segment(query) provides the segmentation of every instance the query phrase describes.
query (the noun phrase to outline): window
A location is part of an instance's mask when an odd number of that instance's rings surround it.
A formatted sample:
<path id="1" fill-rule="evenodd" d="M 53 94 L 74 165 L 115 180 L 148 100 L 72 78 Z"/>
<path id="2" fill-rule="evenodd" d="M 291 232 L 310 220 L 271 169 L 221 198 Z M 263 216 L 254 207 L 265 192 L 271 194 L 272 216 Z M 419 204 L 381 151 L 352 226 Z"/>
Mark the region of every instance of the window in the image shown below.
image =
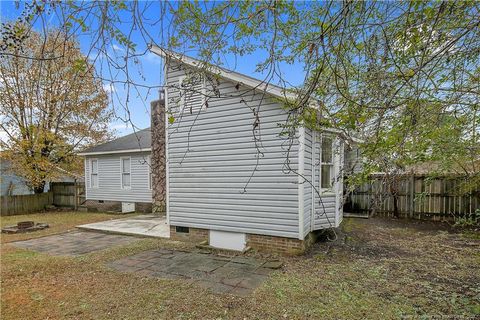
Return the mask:
<path id="1" fill-rule="evenodd" d="M 334 170 L 333 167 L 333 143 L 332 138 L 328 136 L 322 135 L 321 140 L 321 186 L 320 184 L 321 189 L 330 189 L 333 185 Z"/>
<path id="2" fill-rule="evenodd" d="M 90 187 L 93 188 L 97 188 L 98 186 L 98 159 L 91 159 L 90 162 Z"/>
<path id="3" fill-rule="evenodd" d="M 127 158 L 121 158 L 121 180 L 122 188 L 125 189 L 130 189 L 131 185 L 131 168 L 130 163 L 131 159 L 129 157 Z"/>

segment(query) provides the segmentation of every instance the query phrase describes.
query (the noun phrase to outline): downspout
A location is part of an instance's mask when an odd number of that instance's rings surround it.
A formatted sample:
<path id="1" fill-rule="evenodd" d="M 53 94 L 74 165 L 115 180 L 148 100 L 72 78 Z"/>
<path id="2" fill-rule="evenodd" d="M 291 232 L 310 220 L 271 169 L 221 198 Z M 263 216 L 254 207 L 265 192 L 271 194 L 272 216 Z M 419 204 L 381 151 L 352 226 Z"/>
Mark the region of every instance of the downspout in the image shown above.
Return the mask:
<path id="1" fill-rule="evenodd" d="M 165 147 L 165 162 L 166 186 L 165 190 L 166 194 L 165 197 L 166 223 L 170 226 L 170 221 L 169 198 L 169 141 L 168 136 L 169 120 L 169 116 L 168 93 L 168 73 L 167 71 L 168 67 L 168 63 L 167 59 L 163 59 L 165 60 L 164 69 L 164 101 L 165 129 L 164 133 Z"/>

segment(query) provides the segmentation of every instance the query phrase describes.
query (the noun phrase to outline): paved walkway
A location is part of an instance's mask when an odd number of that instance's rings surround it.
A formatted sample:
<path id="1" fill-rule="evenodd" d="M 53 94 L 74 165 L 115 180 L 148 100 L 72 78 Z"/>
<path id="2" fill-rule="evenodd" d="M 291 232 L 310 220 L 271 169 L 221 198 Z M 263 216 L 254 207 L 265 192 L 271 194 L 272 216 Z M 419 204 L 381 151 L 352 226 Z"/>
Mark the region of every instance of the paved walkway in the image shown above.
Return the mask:
<path id="1" fill-rule="evenodd" d="M 281 267 L 281 263 L 277 261 L 264 261 L 248 257 L 226 257 L 209 254 L 171 250 L 159 249 L 144 252 L 112 262 L 108 265 L 113 269 L 124 272 L 132 272 L 150 276 L 171 279 L 189 279 L 193 280 L 201 286 L 209 289 L 216 293 L 227 293 L 244 296 L 248 294 L 263 282 L 273 270 Z"/>
<path id="2" fill-rule="evenodd" d="M 156 215 L 141 215 L 139 216 L 121 219 L 117 219 L 81 225 L 77 226 L 77 228 L 85 230 L 101 231 L 106 232 L 122 234 L 145 236 L 153 237 L 168 238 L 170 237 L 170 233 L 169 226 L 166 222 L 165 217 L 160 217 Z"/>
<path id="3" fill-rule="evenodd" d="M 131 243 L 140 239 L 128 236 L 127 236 L 98 233 L 82 231 L 74 231 L 76 232 L 71 232 L 23 241 L 11 242 L 10 244 L 17 247 L 47 253 L 53 255 L 63 255 L 74 256 L 108 248 L 114 246 L 123 245 Z"/>

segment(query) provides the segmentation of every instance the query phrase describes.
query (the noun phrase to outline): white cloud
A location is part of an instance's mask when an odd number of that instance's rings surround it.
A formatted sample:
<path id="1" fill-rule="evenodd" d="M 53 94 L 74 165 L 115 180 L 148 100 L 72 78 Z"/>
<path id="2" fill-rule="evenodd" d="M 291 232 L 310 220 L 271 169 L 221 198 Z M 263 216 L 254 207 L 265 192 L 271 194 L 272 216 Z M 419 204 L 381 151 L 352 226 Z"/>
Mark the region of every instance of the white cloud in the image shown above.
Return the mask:
<path id="1" fill-rule="evenodd" d="M 147 63 L 156 65 L 160 65 L 162 61 L 162 58 L 159 56 L 149 51 L 146 54 L 142 56 L 142 60 Z"/>
<path id="2" fill-rule="evenodd" d="M 113 50 L 119 52 L 125 52 L 125 49 L 122 47 L 115 44 L 113 44 L 112 47 Z"/>
<path id="3" fill-rule="evenodd" d="M 104 83 L 103 85 L 103 89 L 109 94 L 117 91 L 116 90 L 116 89 L 113 83 Z"/>

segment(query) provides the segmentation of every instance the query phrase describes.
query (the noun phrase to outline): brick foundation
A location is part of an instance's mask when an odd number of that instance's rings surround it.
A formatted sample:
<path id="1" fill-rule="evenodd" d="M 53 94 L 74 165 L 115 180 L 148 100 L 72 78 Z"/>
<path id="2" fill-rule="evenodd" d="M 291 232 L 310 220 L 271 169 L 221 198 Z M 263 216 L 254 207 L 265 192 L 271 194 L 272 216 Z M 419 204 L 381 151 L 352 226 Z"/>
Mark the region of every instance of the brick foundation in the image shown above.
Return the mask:
<path id="1" fill-rule="evenodd" d="M 261 252 L 272 253 L 287 255 L 299 255 L 304 253 L 316 240 L 316 236 L 314 233 L 310 233 L 302 240 L 292 238 L 273 236 L 253 234 L 247 234 L 247 246 L 253 249 Z M 173 240 L 198 243 L 209 240 L 209 229 L 188 228 L 189 233 L 183 232 L 177 232 L 176 227 L 171 225 L 170 228 L 170 238 Z"/>
<path id="2" fill-rule="evenodd" d="M 114 212 L 121 213 L 122 209 L 121 202 L 117 201 L 106 201 L 100 202 L 97 200 L 86 200 L 83 206 L 87 207 L 88 211 L 93 212 Z M 137 202 L 135 205 L 135 212 L 146 213 L 152 213 L 152 203 L 144 203 Z"/>
<path id="3" fill-rule="evenodd" d="M 85 207 L 87 207 L 88 211 L 95 212 L 121 212 L 121 202 L 115 201 L 105 201 L 101 202 L 97 200 L 86 200 L 84 204 Z"/>
<path id="4" fill-rule="evenodd" d="M 179 241 L 190 242 L 194 242 L 198 243 L 204 241 L 208 241 L 209 237 L 209 230 L 207 229 L 192 228 L 188 228 L 188 233 L 181 232 L 177 232 L 176 230 L 176 226 L 174 226 L 170 225 L 170 239 Z"/>
<path id="5" fill-rule="evenodd" d="M 299 255 L 304 253 L 315 241 L 316 236 L 312 233 L 309 233 L 304 240 L 299 240 L 299 239 L 283 237 L 263 235 L 253 234 L 247 234 L 247 246 L 251 247 L 251 248 L 262 252 L 273 253 L 288 255 Z"/>

